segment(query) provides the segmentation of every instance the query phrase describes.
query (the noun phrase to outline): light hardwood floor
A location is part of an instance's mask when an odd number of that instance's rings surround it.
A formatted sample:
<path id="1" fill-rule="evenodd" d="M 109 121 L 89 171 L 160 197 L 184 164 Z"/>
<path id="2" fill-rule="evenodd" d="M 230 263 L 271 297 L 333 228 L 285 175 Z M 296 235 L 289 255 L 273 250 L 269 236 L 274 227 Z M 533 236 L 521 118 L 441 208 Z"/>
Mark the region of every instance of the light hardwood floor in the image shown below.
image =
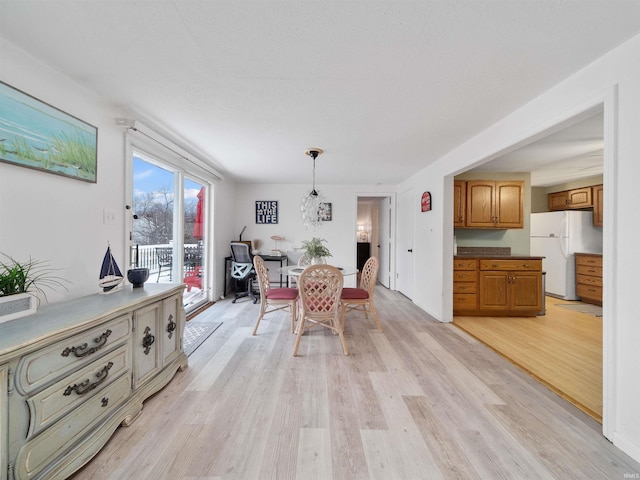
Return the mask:
<path id="1" fill-rule="evenodd" d="M 489 346 L 532 375 L 557 393 L 602 423 L 603 394 L 602 371 L 602 318 L 570 310 L 557 306 L 561 304 L 581 304 L 550 297 L 546 298 L 546 315 L 534 317 L 481 317 L 459 316 L 454 317 L 454 324 Z"/>
<path id="2" fill-rule="evenodd" d="M 338 337 L 325 330 L 313 330 L 302 338 L 299 357 L 292 357 L 294 340 L 286 313 L 280 312 L 265 317 L 255 338 L 250 335 L 259 307 L 248 302 L 234 304 L 223 300 L 204 312 L 198 320 L 223 321 L 223 325 L 190 357 L 190 368 L 178 374 L 166 388 L 147 401 L 140 417 L 129 427 L 121 427 L 102 451 L 82 470 L 75 475 L 75 480 L 126 479 L 305 479 L 403 479 L 611 479 L 640 474 L 640 466 L 601 436 L 601 425 L 454 325 L 436 322 L 400 294 L 377 287 L 376 304 L 385 332 L 378 332 L 374 321 L 348 316 L 345 332 L 351 356 L 343 356 Z"/>

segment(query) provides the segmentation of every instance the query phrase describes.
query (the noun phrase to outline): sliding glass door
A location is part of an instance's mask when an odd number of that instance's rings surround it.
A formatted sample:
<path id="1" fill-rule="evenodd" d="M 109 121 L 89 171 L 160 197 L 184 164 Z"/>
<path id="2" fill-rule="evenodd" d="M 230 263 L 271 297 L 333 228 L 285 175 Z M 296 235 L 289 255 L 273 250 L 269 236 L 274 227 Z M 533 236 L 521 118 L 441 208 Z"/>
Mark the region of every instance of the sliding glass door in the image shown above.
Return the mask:
<path id="1" fill-rule="evenodd" d="M 188 307 L 200 305 L 205 298 L 208 290 L 205 266 L 205 259 L 208 223 L 207 218 L 207 187 L 196 181 L 185 178 L 183 184 L 183 214 L 184 224 L 182 241 L 184 252 L 184 283 L 188 286 L 185 295 L 185 305 Z"/>
<path id="2" fill-rule="evenodd" d="M 164 283 L 185 283 L 187 287 L 184 297 L 187 313 L 208 301 L 208 283 L 205 266 L 206 248 L 208 239 L 207 202 L 209 186 L 194 179 L 187 178 L 183 172 L 140 151 L 133 151 L 133 193 L 132 198 L 133 219 L 131 237 L 131 262 L 133 266 L 150 268 L 149 282 Z"/>

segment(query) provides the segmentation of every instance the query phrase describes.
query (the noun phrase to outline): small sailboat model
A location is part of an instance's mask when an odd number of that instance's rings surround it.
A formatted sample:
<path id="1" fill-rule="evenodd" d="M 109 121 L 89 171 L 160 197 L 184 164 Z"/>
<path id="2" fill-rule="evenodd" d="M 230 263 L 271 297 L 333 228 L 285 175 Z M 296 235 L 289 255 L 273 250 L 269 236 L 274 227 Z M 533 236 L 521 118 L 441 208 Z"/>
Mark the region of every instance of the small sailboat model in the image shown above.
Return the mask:
<path id="1" fill-rule="evenodd" d="M 103 260 L 100 275 L 99 285 L 103 290 L 104 293 L 110 292 L 123 282 L 124 278 L 112 254 L 109 245 Z"/>

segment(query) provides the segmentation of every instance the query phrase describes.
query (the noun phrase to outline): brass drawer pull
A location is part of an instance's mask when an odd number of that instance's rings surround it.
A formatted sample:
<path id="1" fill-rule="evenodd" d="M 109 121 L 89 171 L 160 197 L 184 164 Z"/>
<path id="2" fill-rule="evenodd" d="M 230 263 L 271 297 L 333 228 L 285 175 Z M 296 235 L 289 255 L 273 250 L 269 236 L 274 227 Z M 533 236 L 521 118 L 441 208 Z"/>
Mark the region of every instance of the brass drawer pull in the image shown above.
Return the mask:
<path id="1" fill-rule="evenodd" d="M 107 339 L 112 332 L 109 328 L 103 334 L 93 340 L 98 345 L 89 348 L 87 342 L 79 346 L 68 347 L 63 350 L 61 354 L 62 356 L 66 357 L 73 353 L 77 357 L 82 357 L 94 353 L 107 344 Z"/>
<path id="2" fill-rule="evenodd" d="M 86 380 L 80 384 L 76 384 L 67 387 L 64 393 L 65 396 L 68 396 L 75 391 L 78 395 L 82 395 L 87 393 L 98 387 L 102 383 L 106 380 L 109 370 L 113 367 L 113 362 L 110 362 L 102 368 L 95 376 L 99 379 L 95 382 L 91 384 L 91 379 Z"/>

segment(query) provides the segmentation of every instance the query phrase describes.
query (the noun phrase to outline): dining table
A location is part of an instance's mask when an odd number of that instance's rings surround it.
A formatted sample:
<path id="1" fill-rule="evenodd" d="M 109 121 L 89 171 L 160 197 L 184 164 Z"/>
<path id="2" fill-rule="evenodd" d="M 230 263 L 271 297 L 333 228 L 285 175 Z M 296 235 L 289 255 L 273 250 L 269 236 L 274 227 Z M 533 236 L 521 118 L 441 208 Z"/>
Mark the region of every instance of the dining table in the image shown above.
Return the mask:
<path id="1" fill-rule="evenodd" d="M 289 266 L 283 266 L 277 270 L 281 275 L 285 275 L 287 279 L 287 286 L 290 287 L 291 285 L 291 277 L 295 278 L 299 277 L 301 273 L 305 270 L 306 266 L 291 265 Z M 352 275 L 356 275 L 359 271 L 355 266 L 339 266 L 335 265 L 336 268 L 338 268 L 344 277 Z"/>

